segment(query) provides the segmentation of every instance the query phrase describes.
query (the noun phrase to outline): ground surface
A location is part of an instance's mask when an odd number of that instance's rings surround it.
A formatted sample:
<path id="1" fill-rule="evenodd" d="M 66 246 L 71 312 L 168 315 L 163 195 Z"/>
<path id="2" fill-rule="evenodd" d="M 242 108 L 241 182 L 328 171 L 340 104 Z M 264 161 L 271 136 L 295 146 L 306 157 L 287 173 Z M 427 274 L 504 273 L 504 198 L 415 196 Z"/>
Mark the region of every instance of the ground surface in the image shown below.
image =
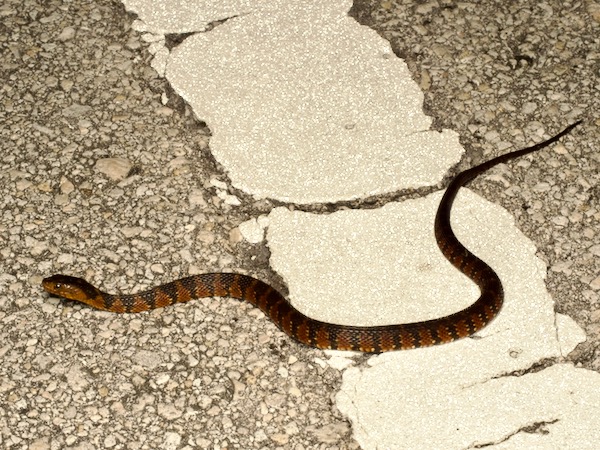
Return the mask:
<path id="1" fill-rule="evenodd" d="M 332 396 L 340 384 L 340 373 L 322 362 L 322 353 L 294 344 L 251 307 L 232 301 L 209 300 L 139 317 L 125 317 L 95 312 L 46 297 L 38 283 L 59 266 L 101 280 L 105 289 L 130 291 L 187 274 L 209 270 L 242 269 L 284 287 L 268 265 L 268 249 L 242 242 L 237 227 L 242 221 L 270 211 L 274 204 L 237 193 L 242 206 L 232 206 L 219 194 L 219 183 L 228 181 L 209 153 L 210 130 L 202 126 L 149 66 L 150 55 L 120 3 L 9 1 L 0 8 L 0 75 L 2 82 L 0 113 L 1 188 L 0 247 L 0 445 L 9 449 L 102 448 L 357 448 L 348 424 L 333 405 Z M 572 316 L 589 337 L 568 357 L 575 365 L 600 370 L 600 312 L 599 159 L 599 7 L 593 3 L 518 1 L 504 6 L 494 2 L 356 2 L 351 14 L 389 40 L 425 93 L 425 108 L 437 127 L 456 130 L 467 150 L 465 166 L 526 143 L 526 135 L 556 132 L 577 117 L 585 118 L 576 149 L 561 152 L 561 147 L 532 164 L 522 180 L 511 179 L 512 190 L 505 190 L 502 183 L 474 182 L 472 188 L 511 211 L 522 231 L 533 240 L 550 269 L 546 283 L 559 311 Z M 122 157 L 133 163 L 126 181 L 113 181 L 95 165 L 99 158 Z"/>

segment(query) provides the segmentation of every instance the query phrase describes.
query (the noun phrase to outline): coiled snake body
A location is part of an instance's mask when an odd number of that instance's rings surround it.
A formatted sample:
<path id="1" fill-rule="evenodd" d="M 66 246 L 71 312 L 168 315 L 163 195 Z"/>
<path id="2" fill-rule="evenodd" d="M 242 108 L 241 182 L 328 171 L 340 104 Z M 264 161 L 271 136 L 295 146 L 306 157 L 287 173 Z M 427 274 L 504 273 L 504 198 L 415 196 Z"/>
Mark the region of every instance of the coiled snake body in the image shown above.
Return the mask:
<path id="1" fill-rule="evenodd" d="M 234 273 L 209 273 L 182 278 L 140 293 L 127 295 L 105 293 L 82 279 L 64 275 L 54 275 L 43 280 L 42 287 L 51 294 L 84 303 L 95 308 L 120 313 L 136 313 L 204 297 L 231 297 L 247 301 L 261 309 L 277 326 L 294 339 L 306 345 L 323 349 L 351 350 L 371 353 L 418 348 L 451 342 L 471 335 L 482 329 L 496 317 L 502 305 L 504 296 L 502 284 L 494 270 L 460 243 L 451 228 L 450 219 L 452 204 L 460 188 L 480 174 L 498 164 L 541 149 L 560 139 L 581 122 L 576 122 L 551 139 L 530 147 L 500 156 L 460 173 L 452 179 L 438 207 L 434 227 L 435 236 L 439 247 L 445 257 L 460 271 L 477 284 L 481 292 L 477 301 L 463 310 L 441 318 L 419 322 L 380 326 L 355 327 L 322 322 L 306 316 L 292 306 L 283 295 L 269 285 L 253 277 Z"/>

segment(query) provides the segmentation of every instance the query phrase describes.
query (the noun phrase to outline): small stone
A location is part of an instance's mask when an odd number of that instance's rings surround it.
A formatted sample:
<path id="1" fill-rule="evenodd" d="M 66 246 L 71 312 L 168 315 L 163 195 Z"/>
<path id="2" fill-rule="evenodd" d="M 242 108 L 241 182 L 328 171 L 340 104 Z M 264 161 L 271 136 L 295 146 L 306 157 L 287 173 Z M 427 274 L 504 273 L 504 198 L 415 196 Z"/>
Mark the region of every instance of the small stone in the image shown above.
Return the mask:
<path id="1" fill-rule="evenodd" d="M 18 182 L 17 180 L 16 186 L 17 190 L 22 191 L 23 191 L 29 188 L 32 184 L 30 181 L 26 180 L 19 180 Z"/>
<path id="2" fill-rule="evenodd" d="M 251 243 L 257 243 L 261 242 L 264 238 L 265 229 L 261 225 L 257 219 L 252 218 L 244 222 L 239 225 L 238 229 L 241 235 L 246 240 Z"/>
<path id="3" fill-rule="evenodd" d="M 166 373 L 162 373 L 164 374 L 160 374 L 156 379 L 156 384 L 158 385 L 162 385 L 166 384 L 169 380 L 170 379 L 170 375 Z"/>
<path id="4" fill-rule="evenodd" d="M 568 226 L 569 222 L 567 217 L 561 216 L 555 216 L 552 220 L 552 222 L 556 224 L 564 227 Z"/>
<path id="5" fill-rule="evenodd" d="M 29 445 L 28 449 L 31 450 L 50 450 L 51 448 L 48 436 L 43 438 L 40 438 L 34 441 Z"/>
<path id="6" fill-rule="evenodd" d="M 190 367 L 194 367 L 198 365 L 199 364 L 199 360 L 194 357 L 195 356 L 189 355 L 188 355 L 187 359 L 189 368 Z"/>
<path id="7" fill-rule="evenodd" d="M 271 435 L 271 440 L 280 445 L 288 444 L 289 440 L 289 436 L 286 434 L 280 433 L 275 434 Z"/>
<path id="8" fill-rule="evenodd" d="M 45 84 L 50 87 L 56 87 L 58 84 L 58 78 L 54 76 L 47 76 L 45 80 Z"/>
<path id="9" fill-rule="evenodd" d="M 313 433 L 319 442 L 327 444 L 332 444 L 338 442 L 341 438 L 343 436 L 349 432 L 348 428 L 346 424 L 341 423 L 337 424 L 332 424 L 326 425 L 320 428 Z"/>
<path id="10" fill-rule="evenodd" d="M 600 275 L 590 282 L 590 287 L 595 290 L 600 290 Z"/>
<path id="11" fill-rule="evenodd" d="M 105 174 L 109 178 L 114 181 L 119 181 L 125 179 L 130 171 L 132 167 L 132 163 L 128 160 L 124 158 L 105 158 L 97 161 L 95 167 L 98 172 Z"/>
<path id="12" fill-rule="evenodd" d="M 256 442 L 262 442 L 268 439 L 267 435 L 265 434 L 264 430 L 260 429 L 254 433 L 254 438 Z"/>
<path id="13" fill-rule="evenodd" d="M 286 434 L 291 435 L 299 434 L 300 430 L 297 423 L 293 421 L 284 426 L 284 427 Z"/>
<path id="14" fill-rule="evenodd" d="M 160 416 L 168 420 L 173 420 L 178 418 L 182 416 L 183 412 L 171 404 L 160 403 L 158 406 L 157 411 Z"/>
<path id="15" fill-rule="evenodd" d="M 232 229 L 229 233 L 229 242 L 233 244 L 237 244 L 243 240 L 243 237 L 238 227 Z"/>
<path id="16" fill-rule="evenodd" d="M 530 114 L 536 111 L 537 109 L 537 104 L 533 102 L 527 102 L 523 105 L 522 110 L 524 114 Z"/>
<path id="17" fill-rule="evenodd" d="M 156 112 L 160 115 L 167 116 L 168 116 L 172 115 L 174 111 L 171 108 L 164 106 L 157 108 Z"/>
<path id="18" fill-rule="evenodd" d="M 432 10 L 439 7 L 439 5 L 435 1 L 433 2 L 429 2 L 420 4 L 416 6 L 415 11 L 416 13 L 421 14 L 428 14 L 432 12 Z"/>
<path id="19" fill-rule="evenodd" d="M 233 206 L 237 206 L 241 205 L 241 202 L 238 197 L 237 197 L 233 195 L 225 195 L 223 199 L 225 204 L 227 204 Z"/>
<path id="20" fill-rule="evenodd" d="M 113 434 L 109 435 L 104 439 L 104 447 L 107 448 L 111 448 L 115 446 L 117 442 L 116 443 L 116 438 Z"/>
<path id="21" fill-rule="evenodd" d="M 596 23 L 600 23 L 600 4 L 595 2 L 589 1 L 591 2 L 586 2 L 587 4 L 587 10 L 591 17 Z"/>
<path id="22" fill-rule="evenodd" d="M 216 238 L 215 234 L 209 231 L 205 230 L 198 233 L 198 240 L 206 244 L 210 244 L 214 242 Z"/>
<path id="23" fill-rule="evenodd" d="M 125 227 L 121 229 L 122 234 L 126 237 L 129 238 L 139 235 L 143 230 L 142 228 L 138 226 L 139 227 Z"/>
<path id="24" fill-rule="evenodd" d="M 64 117 L 77 117 L 85 115 L 93 109 L 90 106 L 77 104 L 74 104 L 62 110 L 62 113 Z"/>
<path id="25" fill-rule="evenodd" d="M 188 197 L 188 200 L 190 204 L 190 206 L 196 206 L 205 207 L 207 204 L 205 200 L 204 199 L 202 190 L 197 189 L 193 189 L 190 193 Z"/>
<path id="26" fill-rule="evenodd" d="M 30 248 L 30 253 L 34 256 L 38 256 L 45 252 L 48 248 L 48 243 L 44 241 L 40 241 L 30 236 L 25 236 L 25 242 L 26 246 Z"/>
<path id="27" fill-rule="evenodd" d="M 69 202 L 68 196 L 64 194 L 59 194 L 54 197 L 54 203 L 59 206 L 63 206 L 68 204 Z"/>
<path id="28" fill-rule="evenodd" d="M 62 79 L 60 82 L 60 86 L 63 90 L 63 91 L 67 92 L 71 91 L 72 88 L 74 84 L 73 81 L 66 79 Z"/>
<path id="29" fill-rule="evenodd" d="M 227 189 L 227 184 L 219 180 L 215 177 L 214 177 L 210 179 L 210 183 L 211 185 L 220 189 L 225 190 Z"/>
<path id="30" fill-rule="evenodd" d="M 187 158 L 183 156 L 179 156 L 171 160 L 167 165 L 171 170 L 190 164 L 190 162 Z"/>
<path id="31" fill-rule="evenodd" d="M 75 29 L 72 27 L 67 27 L 62 30 L 62 31 L 57 38 L 58 40 L 62 41 L 66 41 L 74 38 L 75 36 Z"/>
<path id="32" fill-rule="evenodd" d="M 271 394 L 266 397 L 265 401 L 267 405 L 273 407 L 277 408 L 281 407 L 284 404 L 285 400 L 285 396 L 282 394 Z"/>
<path id="33" fill-rule="evenodd" d="M 296 398 L 300 398 L 302 396 L 302 392 L 297 387 L 293 386 L 289 388 L 288 393 L 294 397 Z"/>
<path id="34" fill-rule="evenodd" d="M 537 183 L 533 188 L 534 191 L 537 192 L 548 192 L 551 188 L 550 184 L 546 182 L 539 182 L 541 183 Z"/>
<path id="35" fill-rule="evenodd" d="M 84 373 L 79 365 L 73 365 L 66 374 L 66 378 L 69 385 L 74 391 L 84 391 L 88 387 L 89 383 Z"/>
<path id="36" fill-rule="evenodd" d="M 161 364 L 162 360 L 160 356 L 155 352 L 150 351 L 146 350 L 140 350 L 134 354 L 132 358 L 133 362 L 150 370 L 153 370 Z M 133 322 L 130 324 L 132 329 L 137 330 L 137 325 L 141 324 L 138 322 Z"/>
<path id="37" fill-rule="evenodd" d="M 165 272 L 164 268 L 161 264 L 155 263 L 157 264 L 152 264 L 150 268 L 151 268 L 152 272 L 162 274 L 166 273 Z"/>
<path id="38" fill-rule="evenodd" d="M 49 182 L 47 181 L 45 181 L 37 185 L 37 187 L 40 191 L 45 192 L 52 192 L 52 188 Z"/>
<path id="39" fill-rule="evenodd" d="M 182 440 L 182 436 L 175 432 L 166 432 L 165 435 L 164 444 L 163 442 L 162 448 L 166 450 L 174 450 L 178 449 L 180 444 Z"/>
<path id="40" fill-rule="evenodd" d="M 54 134 L 52 130 L 49 128 L 45 126 L 38 124 L 35 123 L 31 125 L 34 129 L 44 134 L 51 136 Z"/>
<path id="41" fill-rule="evenodd" d="M 140 48 L 141 46 L 141 44 L 137 37 L 133 37 L 132 35 L 125 45 L 128 48 L 132 50 L 136 50 Z"/>
<path id="42" fill-rule="evenodd" d="M 74 191 L 75 186 L 65 177 L 62 177 L 60 183 L 60 187 L 61 193 L 67 195 Z"/>
<path id="43" fill-rule="evenodd" d="M 232 427 L 233 425 L 233 421 L 228 417 L 226 416 L 222 418 L 221 422 L 224 429 L 227 429 Z"/>

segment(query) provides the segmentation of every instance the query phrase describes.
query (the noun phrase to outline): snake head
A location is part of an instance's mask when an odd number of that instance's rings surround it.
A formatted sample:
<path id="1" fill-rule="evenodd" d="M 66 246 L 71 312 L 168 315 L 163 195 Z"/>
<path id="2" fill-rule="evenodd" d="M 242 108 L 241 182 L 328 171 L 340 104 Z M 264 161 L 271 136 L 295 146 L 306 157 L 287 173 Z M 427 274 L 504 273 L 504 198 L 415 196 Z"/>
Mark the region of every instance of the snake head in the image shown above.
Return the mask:
<path id="1" fill-rule="evenodd" d="M 59 274 L 43 279 L 42 284 L 43 289 L 52 295 L 64 298 L 89 304 L 91 300 L 96 299 L 100 294 L 99 290 L 83 279 L 75 277 Z"/>

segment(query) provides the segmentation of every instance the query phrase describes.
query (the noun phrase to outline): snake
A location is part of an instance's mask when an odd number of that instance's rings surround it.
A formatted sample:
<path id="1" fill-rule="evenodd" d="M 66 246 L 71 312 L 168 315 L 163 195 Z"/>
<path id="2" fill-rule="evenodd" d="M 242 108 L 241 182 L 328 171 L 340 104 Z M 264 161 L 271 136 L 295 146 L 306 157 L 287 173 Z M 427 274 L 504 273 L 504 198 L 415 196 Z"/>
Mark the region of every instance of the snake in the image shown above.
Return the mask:
<path id="1" fill-rule="evenodd" d="M 139 293 L 129 294 L 109 294 L 97 288 L 83 279 L 58 273 L 42 280 L 42 286 L 49 294 L 69 300 L 80 302 L 97 309 L 118 313 L 138 313 L 200 298 L 213 297 L 229 297 L 246 301 L 257 307 L 286 334 L 300 343 L 321 349 L 345 350 L 373 353 L 420 348 L 447 343 L 471 336 L 489 324 L 499 313 L 504 300 L 504 291 L 500 278 L 492 268 L 466 248 L 456 237 L 450 223 L 453 202 L 461 187 L 482 173 L 497 165 L 544 148 L 557 141 L 582 122 L 578 120 L 553 137 L 530 147 L 501 155 L 459 173 L 451 179 L 442 197 L 435 216 L 434 231 L 437 245 L 446 259 L 480 288 L 480 295 L 476 301 L 464 309 L 443 317 L 417 322 L 375 326 L 354 326 L 324 322 L 307 316 L 297 309 L 274 287 L 256 278 L 244 274 L 224 272 L 199 274 L 179 279 Z"/>

